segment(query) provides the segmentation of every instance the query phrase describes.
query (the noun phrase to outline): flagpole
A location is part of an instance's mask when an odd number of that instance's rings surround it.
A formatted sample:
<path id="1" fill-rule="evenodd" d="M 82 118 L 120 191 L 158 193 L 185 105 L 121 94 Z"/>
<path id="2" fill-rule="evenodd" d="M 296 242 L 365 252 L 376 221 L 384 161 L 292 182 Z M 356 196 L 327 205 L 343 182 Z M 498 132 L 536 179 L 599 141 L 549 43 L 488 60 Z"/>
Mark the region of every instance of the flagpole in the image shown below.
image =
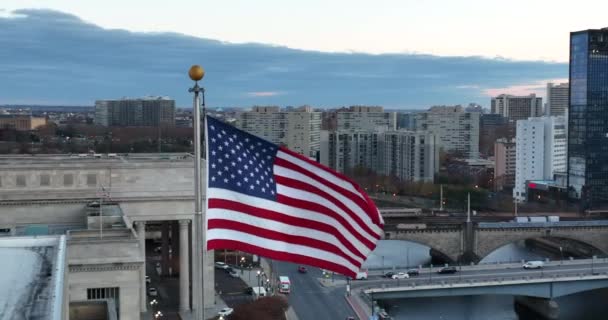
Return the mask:
<path id="1" fill-rule="evenodd" d="M 203 246 L 204 238 L 202 225 L 203 221 L 201 183 L 202 182 L 201 175 L 201 139 L 200 106 L 199 93 L 201 93 L 203 102 L 203 110 L 204 108 L 204 88 L 199 87 L 198 83 L 204 76 L 204 71 L 199 65 L 193 65 L 189 71 L 189 76 L 195 83 L 194 87 L 189 89 L 189 92 L 194 92 L 193 109 L 194 125 L 194 184 L 195 202 L 194 225 L 195 253 L 193 259 L 193 298 L 194 320 L 204 320 L 204 299 L 203 276 L 203 268 L 205 268 Z"/>

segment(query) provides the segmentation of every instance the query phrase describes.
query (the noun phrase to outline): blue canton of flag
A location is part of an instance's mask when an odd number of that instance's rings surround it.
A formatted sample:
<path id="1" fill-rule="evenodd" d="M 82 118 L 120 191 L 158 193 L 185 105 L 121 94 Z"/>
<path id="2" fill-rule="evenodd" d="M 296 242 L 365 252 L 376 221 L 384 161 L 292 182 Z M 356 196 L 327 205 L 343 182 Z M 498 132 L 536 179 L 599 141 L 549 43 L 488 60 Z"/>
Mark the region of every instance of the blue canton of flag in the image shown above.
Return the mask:
<path id="1" fill-rule="evenodd" d="M 209 188 L 222 188 L 253 196 L 274 200 L 276 196 L 276 186 L 272 173 L 273 160 L 277 151 L 277 146 L 255 136 L 221 123 L 215 119 L 208 117 L 208 134 Z"/>

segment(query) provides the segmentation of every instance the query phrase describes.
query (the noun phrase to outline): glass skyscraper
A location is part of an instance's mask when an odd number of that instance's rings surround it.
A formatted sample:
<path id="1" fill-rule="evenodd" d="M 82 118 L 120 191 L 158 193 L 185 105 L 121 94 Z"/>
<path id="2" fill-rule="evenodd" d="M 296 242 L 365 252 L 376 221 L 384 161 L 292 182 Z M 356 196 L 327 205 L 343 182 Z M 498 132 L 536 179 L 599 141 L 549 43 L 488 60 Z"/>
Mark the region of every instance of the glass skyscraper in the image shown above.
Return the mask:
<path id="1" fill-rule="evenodd" d="M 608 208 L 608 28 L 572 32 L 570 38 L 570 98 L 568 114 L 568 179 L 569 193 L 572 197 L 580 199 L 584 209 L 593 209 Z"/>

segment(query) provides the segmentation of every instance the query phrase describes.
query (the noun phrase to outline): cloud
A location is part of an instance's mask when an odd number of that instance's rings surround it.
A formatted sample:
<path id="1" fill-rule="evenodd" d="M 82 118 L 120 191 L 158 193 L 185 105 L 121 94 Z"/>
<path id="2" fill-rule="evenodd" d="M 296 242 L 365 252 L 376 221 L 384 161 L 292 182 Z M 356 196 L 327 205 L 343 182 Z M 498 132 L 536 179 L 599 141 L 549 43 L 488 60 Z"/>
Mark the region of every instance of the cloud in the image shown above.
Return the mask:
<path id="1" fill-rule="evenodd" d="M 251 97 L 271 97 L 283 94 L 283 93 L 275 91 L 259 91 L 255 92 L 248 92 L 247 95 Z"/>
<path id="2" fill-rule="evenodd" d="M 526 95 L 535 94 L 539 96 L 546 96 L 546 87 L 548 82 L 559 83 L 568 82 L 568 78 L 561 78 L 559 79 L 547 79 L 530 83 L 519 84 L 511 85 L 506 87 L 496 88 L 487 88 L 483 90 L 484 94 L 490 97 L 494 97 L 501 94 L 507 94 L 523 96 Z"/>
<path id="3" fill-rule="evenodd" d="M 186 73 L 191 64 L 201 64 L 207 73 L 202 83 L 206 89 L 206 98 L 210 107 L 238 106 L 246 107 L 258 103 L 261 97 L 276 105 L 312 105 L 322 107 L 333 107 L 357 104 L 383 105 L 392 108 L 426 108 L 430 105 L 474 102 L 489 105 L 488 90 L 535 83 L 548 79 L 567 77 L 568 64 L 473 57 L 443 57 L 413 53 L 409 54 L 328 53 L 299 50 L 253 43 L 235 44 L 172 33 L 144 33 L 104 29 L 86 22 L 75 16 L 51 10 L 19 10 L 0 15 L 0 87 L 3 93 L 0 104 L 33 101 L 45 101 L 50 104 L 68 102 L 80 105 L 93 105 L 96 99 L 113 98 L 125 96 L 168 95 L 176 99 L 178 106 L 189 106 L 192 100 L 187 91 L 192 84 Z"/>

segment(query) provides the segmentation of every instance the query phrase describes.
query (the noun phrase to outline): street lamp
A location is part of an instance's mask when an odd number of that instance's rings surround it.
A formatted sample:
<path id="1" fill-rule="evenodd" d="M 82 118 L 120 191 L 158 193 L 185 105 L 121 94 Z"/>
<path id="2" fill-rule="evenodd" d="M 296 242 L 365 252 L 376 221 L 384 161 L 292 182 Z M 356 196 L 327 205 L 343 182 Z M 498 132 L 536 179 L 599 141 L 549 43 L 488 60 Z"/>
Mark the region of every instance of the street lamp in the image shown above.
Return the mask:
<path id="1" fill-rule="evenodd" d="M 564 264 L 563 263 L 563 250 L 562 246 L 559 247 L 560 255 L 560 265 Z"/>

